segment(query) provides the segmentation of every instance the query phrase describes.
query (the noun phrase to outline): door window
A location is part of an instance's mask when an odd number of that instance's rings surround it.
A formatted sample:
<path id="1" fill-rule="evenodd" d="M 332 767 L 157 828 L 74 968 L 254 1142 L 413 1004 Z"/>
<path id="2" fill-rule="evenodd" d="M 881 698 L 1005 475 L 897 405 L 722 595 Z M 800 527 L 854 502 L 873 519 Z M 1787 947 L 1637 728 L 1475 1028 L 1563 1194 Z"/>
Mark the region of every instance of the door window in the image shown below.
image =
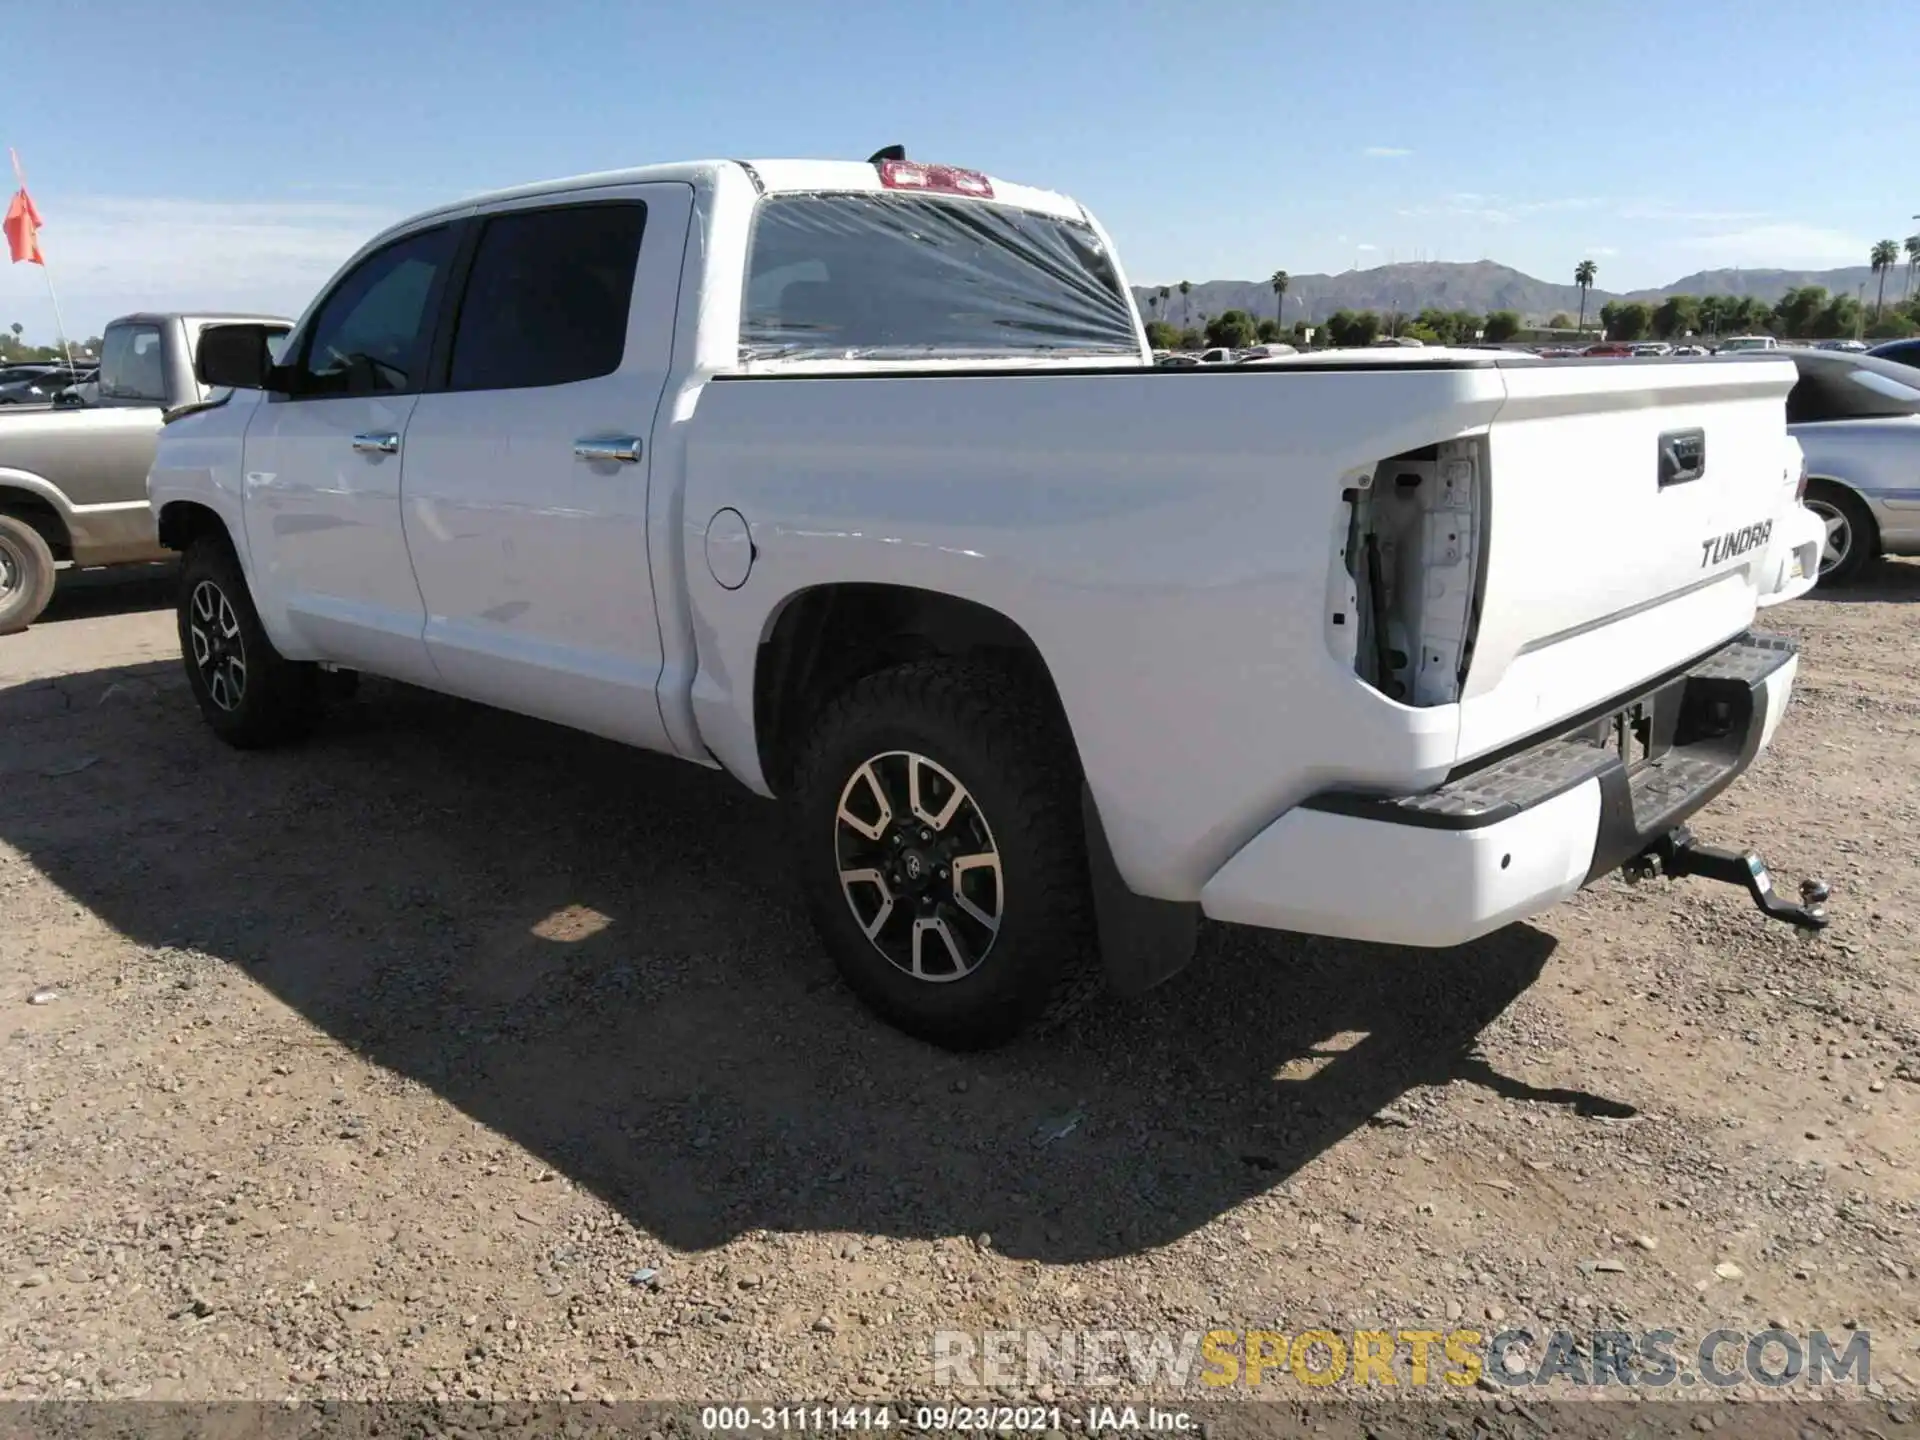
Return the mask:
<path id="1" fill-rule="evenodd" d="M 645 206 L 637 201 L 578 205 L 495 215 L 485 222 L 459 308 L 447 386 L 453 390 L 494 390 L 567 384 L 613 373 L 621 363 L 645 218 Z"/>
<path id="2" fill-rule="evenodd" d="M 295 372 L 294 394 L 299 397 L 331 397 L 401 393 L 420 389 L 430 347 L 437 295 L 452 252 L 453 229 L 444 226 L 405 237 L 368 257 L 336 286 L 317 313 Z"/>

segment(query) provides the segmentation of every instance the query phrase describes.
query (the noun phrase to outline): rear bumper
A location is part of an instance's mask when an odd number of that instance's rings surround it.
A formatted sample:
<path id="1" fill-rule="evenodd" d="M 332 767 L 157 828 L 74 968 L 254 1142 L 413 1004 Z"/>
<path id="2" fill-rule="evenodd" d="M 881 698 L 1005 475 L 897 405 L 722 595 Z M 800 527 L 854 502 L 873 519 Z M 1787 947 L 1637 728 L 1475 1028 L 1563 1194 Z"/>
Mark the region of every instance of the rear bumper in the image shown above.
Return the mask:
<path id="1" fill-rule="evenodd" d="M 1314 797 L 1278 819 L 1233 857 L 1204 887 L 1200 901 L 1206 914 L 1219 920 L 1344 938 L 1432 947 L 1462 943 L 1548 907 L 1633 858 L 1705 805 L 1747 768 L 1770 741 L 1789 700 L 1798 662 L 1794 645 L 1779 637 L 1749 632 L 1675 674 L 1580 721 L 1457 775 L 1435 791 L 1391 799 L 1333 791 Z M 1623 715 L 1636 736 L 1631 760 L 1603 737 L 1617 735 Z"/>

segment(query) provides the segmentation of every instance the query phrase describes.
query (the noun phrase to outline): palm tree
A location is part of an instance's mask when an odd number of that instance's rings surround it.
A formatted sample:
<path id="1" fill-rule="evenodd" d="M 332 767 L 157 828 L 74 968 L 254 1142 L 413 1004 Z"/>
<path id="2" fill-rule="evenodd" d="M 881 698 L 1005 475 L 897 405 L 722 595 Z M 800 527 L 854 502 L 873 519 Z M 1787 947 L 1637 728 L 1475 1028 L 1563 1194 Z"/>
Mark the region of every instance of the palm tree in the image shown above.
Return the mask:
<path id="1" fill-rule="evenodd" d="M 1899 257 L 1900 247 L 1891 238 L 1875 243 L 1870 254 L 1871 269 L 1878 279 L 1878 287 L 1875 311 L 1875 318 L 1879 318 L 1883 305 L 1886 274 Z"/>
<path id="2" fill-rule="evenodd" d="M 1160 306 L 1160 315 L 1163 320 L 1171 293 L 1171 287 L 1163 285 L 1158 288 L 1157 296 Z"/>
<path id="3" fill-rule="evenodd" d="M 1913 280 L 1916 267 L 1920 267 L 1920 234 L 1908 236 L 1904 243 L 1904 249 L 1907 257 L 1905 289 L 1903 289 L 1903 301 L 1910 295 Z"/>
<path id="4" fill-rule="evenodd" d="M 1284 298 L 1290 284 L 1290 278 L 1286 270 L 1276 270 L 1270 278 L 1270 285 L 1276 297 L 1276 321 L 1284 327 Z"/>
<path id="5" fill-rule="evenodd" d="M 1577 264 L 1574 274 L 1576 283 L 1581 292 L 1578 331 L 1584 331 L 1584 315 L 1589 291 L 1593 285 L 1597 276 L 1597 265 L 1592 259 L 1585 259 Z"/>
<path id="6" fill-rule="evenodd" d="M 1193 286 L 1190 281 L 1184 280 L 1178 284 L 1178 288 L 1183 304 L 1183 329 L 1190 320 L 1190 294 Z"/>

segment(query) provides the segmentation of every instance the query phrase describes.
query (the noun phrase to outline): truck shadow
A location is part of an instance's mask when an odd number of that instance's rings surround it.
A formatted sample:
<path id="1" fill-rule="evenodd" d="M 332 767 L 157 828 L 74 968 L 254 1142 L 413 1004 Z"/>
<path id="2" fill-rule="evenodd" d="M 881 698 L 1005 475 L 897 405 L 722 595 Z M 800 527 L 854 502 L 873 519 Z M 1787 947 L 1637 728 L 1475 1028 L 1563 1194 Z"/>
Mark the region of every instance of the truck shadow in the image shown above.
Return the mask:
<path id="1" fill-rule="evenodd" d="M 163 561 L 150 564 L 82 571 L 69 570 L 60 575 L 53 598 L 36 623 L 41 625 L 65 620 L 167 609 L 175 605 L 178 569 L 174 562 Z"/>
<path id="2" fill-rule="evenodd" d="M 680 1249 L 705 1249 L 749 1229 L 924 1237 L 989 1234 L 1002 1253 L 1054 1262 L 1126 1255 L 1174 1240 L 1280 1183 L 1361 1126 L 1405 1123 L 1387 1110 L 1422 1087 L 1461 1082 L 1590 1114 L 1632 1114 L 1626 1105 L 1580 1091 L 1540 1091 L 1496 1072 L 1475 1051 L 1478 1035 L 1537 977 L 1554 941 L 1523 925 L 1450 953 L 1409 952 L 1210 926 L 1193 969 L 1142 1003 L 1102 1005 L 1073 1029 L 982 1056 L 951 1056 L 906 1039 L 867 1016 L 839 985 L 817 947 L 787 879 L 788 843 L 777 809 L 719 775 L 477 707 L 374 682 L 308 746 L 273 754 L 233 754 L 208 736 L 165 666 L 76 677 L 135 698 L 16 728 L 6 741 L 14 802 L 0 809 L 0 835 L 68 893 L 139 944 L 181 946 L 220 958 L 377 1065 L 424 1085 Z M 106 761 L 77 772 L 61 758 L 81 749 Z"/>

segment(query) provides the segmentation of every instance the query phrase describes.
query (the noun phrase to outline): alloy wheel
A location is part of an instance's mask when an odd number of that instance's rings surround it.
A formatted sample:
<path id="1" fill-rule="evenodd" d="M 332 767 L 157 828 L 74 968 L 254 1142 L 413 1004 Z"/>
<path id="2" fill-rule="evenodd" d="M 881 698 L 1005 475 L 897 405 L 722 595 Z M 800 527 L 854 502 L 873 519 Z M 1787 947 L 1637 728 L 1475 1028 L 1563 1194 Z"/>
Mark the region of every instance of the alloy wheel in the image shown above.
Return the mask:
<path id="1" fill-rule="evenodd" d="M 237 612 L 217 582 L 204 578 L 193 588 L 189 603 L 189 633 L 194 663 L 210 700 L 222 711 L 236 711 L 244 699 L 247 682 L 247 660 Z"/>
<path id="2" fill-rule="evenodd" d="M 13 593 L 21 583 L 21 567 L 17 558 L 5 543 L 0 543 L 0 599 Z"/>
<path id="3" fill-rule="evenodd" d="M 1824 576 L 1844 563 L 1850 555 L 1854 543 L 1853 528 L 1846 515 L 1830 501 L 1809 497 L 1802 503 L 1822 520 L 1825 530 L 1818 573 Z"/>
<path id="4" fill-rule="evenodd" d="M 835 858 L 841 887 L 851 912 L 869 942 L 892 966 L 921 981 L 950 984 L 977 971 L 998 937 L 1005 906 L 1005 887 L 1000 855 L 985 814 L 966 786 L 936 761 L 911 751 L 889 751 L 874 756 L 857 766 L 841 791 L 835 818 Z"/>

